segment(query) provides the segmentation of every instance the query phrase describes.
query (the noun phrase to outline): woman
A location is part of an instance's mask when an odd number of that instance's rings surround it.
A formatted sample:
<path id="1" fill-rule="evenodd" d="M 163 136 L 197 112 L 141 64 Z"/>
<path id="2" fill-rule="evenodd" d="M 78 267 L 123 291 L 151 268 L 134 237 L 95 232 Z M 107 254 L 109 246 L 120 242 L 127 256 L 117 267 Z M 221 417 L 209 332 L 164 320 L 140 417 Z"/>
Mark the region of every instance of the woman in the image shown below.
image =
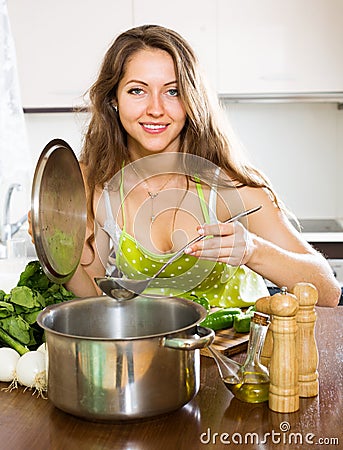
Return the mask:
<path id="1" fill-rule="evenodd" d="M 222 120 L 222 113 L 215 99 L 210 97 L 201 76 L 196 58 L 191 48 L 177 33 L 159 26 L 147 25 L 129 30 L 118 37 L 106 53 L 98 78 L 90 90 L 91 117 L 80 160 L 87 188 L 88 208 L 87 238 L 80 265 L 66 286 L 78 296 L 89 296 L 99 293 L 93 278 L 119 270 L 127 277 L 142 278 L 150 276 L 179 248 L 199 233 L 207 238 L 189 247 L 183 256 L 172 265 L 154 287 L 167 295 L 206 295 L 214 306 L 246 306 L 267 293 L 263 278 L 291 290 L 298 281 L 312 282 L 319 291 L 319 306 L 337 306 L 340 289 L 326 260 L 307 243 L 290 223 L 285 210 L 266 178 L 244 160 L 238 146 L 228 138 L 228 126 Z M 258 205 L 264 208 L 242 221 L 226 224 L 221 223 L 236 213 Z"/>

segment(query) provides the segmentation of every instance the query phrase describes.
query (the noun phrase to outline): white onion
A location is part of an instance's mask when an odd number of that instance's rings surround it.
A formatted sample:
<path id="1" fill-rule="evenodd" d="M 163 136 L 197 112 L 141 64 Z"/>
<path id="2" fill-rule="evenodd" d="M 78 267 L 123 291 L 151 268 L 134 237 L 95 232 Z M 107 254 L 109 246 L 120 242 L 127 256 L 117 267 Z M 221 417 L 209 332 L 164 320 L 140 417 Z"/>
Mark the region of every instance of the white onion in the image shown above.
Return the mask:
<path id="1" fill-rule="evenodd" d="M 16 377 L 18 382 L 22 385 L 31 388 L 35 388 L 38 392 L 40 394 L 47 390 L 46 377 L 45 355 L 40 351 L 29 351 L 20 357 L 17 363 L 16 370 Z"/>
<path id="2" fill-rule="evenodd" d="M 16 366 L 20 356 L 18 352 L 12 348 L 6 347 L 0 347 L 0 382 L 11 382 L 15 379 L 16 375 Z"/>
<path id="3" fill-rule="evenodd" d="M 39 351 L 43 353 L 44 353 L 48 350 L 47 349 L 46 343 L 42 343 L 37 349 L 37 351 Z"/>
<path id="4" fill-rule="evenodd" d="M 42 352 L 45 358 L 45 362 L 46 376 L 46 381 L 47 383 L 48 375 L 48 348 L 46 343 L 42 343 L 37 349 L 37 351 Z"/>

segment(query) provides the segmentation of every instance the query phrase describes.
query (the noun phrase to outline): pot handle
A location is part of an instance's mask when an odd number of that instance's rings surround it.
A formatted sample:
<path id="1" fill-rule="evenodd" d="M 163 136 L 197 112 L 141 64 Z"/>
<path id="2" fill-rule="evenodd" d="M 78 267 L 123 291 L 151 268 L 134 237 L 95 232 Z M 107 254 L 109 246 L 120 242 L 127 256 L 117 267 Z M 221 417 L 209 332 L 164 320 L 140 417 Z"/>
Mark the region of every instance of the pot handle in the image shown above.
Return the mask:
<path id="1" fill-rule="evenodd" d="M 192 350 L 201 349 L 209 346 L 213 342 L 215 335 L 214 330 L 200 326 L 197 327 L 198 335 L 193 338 L 179 338 L 173 337 L 169 338 L 164 336 L 161 341 L 161 345 L 165 347 L 174 349 L 183 350 Z"/>

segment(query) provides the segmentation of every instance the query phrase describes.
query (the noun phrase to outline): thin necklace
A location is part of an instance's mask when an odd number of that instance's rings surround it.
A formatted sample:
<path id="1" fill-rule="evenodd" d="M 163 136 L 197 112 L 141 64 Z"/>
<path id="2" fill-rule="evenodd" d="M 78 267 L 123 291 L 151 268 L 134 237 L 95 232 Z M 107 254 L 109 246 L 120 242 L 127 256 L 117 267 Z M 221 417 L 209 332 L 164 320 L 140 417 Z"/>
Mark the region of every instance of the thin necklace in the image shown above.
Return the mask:
<path id="1" fill-rule="evenodd" d="M 154 201 L 159 194 L 167 185 L 171 180 L 173 176 L 173 173 L 166 181 L 157 191 L 153 192 L 151 191 L 147 182 L 137 171 L 134 166 L 134 164 L 130 164 L 132 169 L 136 175 L 141 181 L 141 182 L 149 197 L 151 202 L 151 212 L 150 219 L 151 223 L 153 223 L 157 217 L 155 212 L 154 205 Z"/>

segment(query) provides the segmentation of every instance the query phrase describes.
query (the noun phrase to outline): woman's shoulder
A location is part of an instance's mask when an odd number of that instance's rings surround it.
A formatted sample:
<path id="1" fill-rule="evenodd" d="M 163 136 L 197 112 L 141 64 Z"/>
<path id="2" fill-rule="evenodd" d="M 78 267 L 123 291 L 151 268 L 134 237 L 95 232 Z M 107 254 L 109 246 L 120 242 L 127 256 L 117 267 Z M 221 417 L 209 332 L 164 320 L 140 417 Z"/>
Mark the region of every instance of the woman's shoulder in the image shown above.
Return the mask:
<path id="1" fill-rule="evenodd" d="M 237 188 L 242 199 L 244 204 L 248 209 L 254 207 L 257 203 L 271 207 L 275 208 L 275 206 L 278 206 L 276 198 L 274 193 L 266 187 L 261 187 L 241 186 L 243 187 Z"/>
<path id="2" fill-rule="evenodd" d="M 255 208 L 257 206 L 262 205 L 264 213 L 276 214 L 280 210 L 280 206 L 277 202 L 275 197 L 271 191 L 264 187 L 254 187 L 238 185 L 233 188 L 225 189 L 221 189 L 218 193 L 217 211 L 219 220 L 226 220 L 228 213 L 228 211 L 231 216 L 239 213 L 244 210 Z"/>

